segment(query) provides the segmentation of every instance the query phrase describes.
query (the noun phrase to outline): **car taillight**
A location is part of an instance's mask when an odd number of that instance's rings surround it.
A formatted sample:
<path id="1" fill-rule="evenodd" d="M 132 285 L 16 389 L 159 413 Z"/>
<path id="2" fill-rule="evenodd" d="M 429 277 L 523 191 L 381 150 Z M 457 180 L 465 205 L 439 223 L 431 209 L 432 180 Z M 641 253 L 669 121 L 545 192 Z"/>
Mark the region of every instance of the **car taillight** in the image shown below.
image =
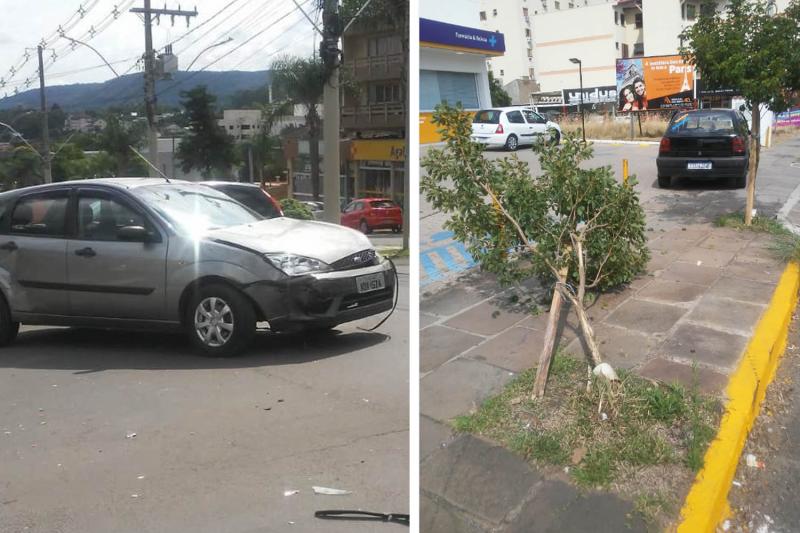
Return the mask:
<path id="1" fill-rule="evenodd" d="M 499 124 L 495 132 L 497 134 L 502 134 L 504 133 L 504 129 L 502 125 L 503 124 Z"/>
<path id="2" fill-rule="evenodd" d="M 671 150 L 671 143 L 670 139 L 666 137 L 662 137 L 661 142 L 660 140 L 659 153 L 662 154 L 669 153 Z"/>
<path id="3" fill-rule="evenodd" d="M 731 145 L 732 151 L 734 155 L 743 155 L 745 152 L 745 144 L 742 138 L 737 136 L 732 139 Z"/>

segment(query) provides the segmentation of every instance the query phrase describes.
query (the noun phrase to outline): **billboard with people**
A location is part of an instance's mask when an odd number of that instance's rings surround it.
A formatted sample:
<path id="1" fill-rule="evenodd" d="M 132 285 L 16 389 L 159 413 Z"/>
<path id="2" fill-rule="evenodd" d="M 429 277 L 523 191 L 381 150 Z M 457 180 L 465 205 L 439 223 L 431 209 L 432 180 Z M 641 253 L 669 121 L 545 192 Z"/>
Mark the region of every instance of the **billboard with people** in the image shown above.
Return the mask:
<path id="1" fill-rule="evenodd" d="M 634 112 L 647 110 L 692 108 L 694 104 L 693 96 L 695 79 L 693 66 L 688 64 L 678 55 L 616 59 L 616 77 L 619 112 Z"/>

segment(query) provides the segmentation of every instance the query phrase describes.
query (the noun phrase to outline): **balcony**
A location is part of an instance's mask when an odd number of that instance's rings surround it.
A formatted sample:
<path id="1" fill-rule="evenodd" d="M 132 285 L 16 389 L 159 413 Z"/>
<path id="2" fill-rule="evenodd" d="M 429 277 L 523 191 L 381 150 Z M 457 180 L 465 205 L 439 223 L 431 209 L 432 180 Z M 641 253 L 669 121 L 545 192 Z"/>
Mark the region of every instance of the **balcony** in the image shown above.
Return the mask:
<path id="1" fill-rule="evenodd" d="M 403 65 L 403 54 L 392 54 L 390 55 L 365 57 L 348 60 L 346 59 L 343 67 L 355 81 L 375 81 L 393 79 L 400 79 L 402 75 Z"/>
<path id="2" fill-rule="evenodd" d="M 374 104 L 358 106 L 348 106 L 342 108 L 341 123 L 342 127 L 348 129 L 368 129 L 391 128 L 403 128 L 406 126 L 405 121 L 405 112 L 403 103 L 385 103 L 383 104 Z"/>

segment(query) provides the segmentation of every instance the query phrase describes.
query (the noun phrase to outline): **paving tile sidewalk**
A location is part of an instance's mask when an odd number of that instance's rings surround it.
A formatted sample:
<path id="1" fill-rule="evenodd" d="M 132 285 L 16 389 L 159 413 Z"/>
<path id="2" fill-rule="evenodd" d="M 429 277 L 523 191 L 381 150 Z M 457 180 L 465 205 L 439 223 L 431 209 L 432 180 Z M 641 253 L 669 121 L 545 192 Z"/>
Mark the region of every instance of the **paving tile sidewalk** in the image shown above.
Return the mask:
<path id="1" fill-rule="evenodd" d="M 447 421 L 478 407 L 483 400 L 501 390 L 519 371 L 535 366 L 546 327 L 547 313 L 534 317 L 512 304 L 513 289 L 501 289 L 487 276 L 473 273 L 470 279 L 427 298 L 421 304 L 421 443 L 422 531 L 564 531 L 603 530 L 600 521 L 586 518 L 593 513 L 608 514 L 609 531 L 643 530 L 645 525 L 630 516 L 630 503 L 608 494 L 581 495 L 567 483 L 545 479 L 512 453 L 469 435 L 452 436 Z M 588 311 L 605 359 L 617 368 L 627 368 L 647 378 L 691 385 L 694 366 L 701 391 L 721 395 L 728 376 L 736 367 L 755 326 L 767 304 L 785 266 L 769 256 L 764 236 L 713 226 L 708 220 L 715 215 L 705 212 L 705 222 L 663 224 L 648 231 L 652 256 L 647 273 L 624 290 L 600 296 Z M 561 317 L 557 342 L 575 356 L 585 353 L 576 318 L 566 310 Z M 651 214 L 671 206 L 646 206 Z M 628 515 L 623 524 L 611 517 Z"/>

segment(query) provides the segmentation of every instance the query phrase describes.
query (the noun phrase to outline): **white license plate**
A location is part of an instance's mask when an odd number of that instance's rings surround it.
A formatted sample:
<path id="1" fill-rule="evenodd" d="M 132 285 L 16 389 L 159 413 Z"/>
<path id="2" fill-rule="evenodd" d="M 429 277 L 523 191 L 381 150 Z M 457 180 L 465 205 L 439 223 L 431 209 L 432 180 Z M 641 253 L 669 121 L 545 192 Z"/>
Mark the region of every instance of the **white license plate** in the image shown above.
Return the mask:
<path id="1" fill-rule="evenodd" d="M 371 292 L 385 288 L 385 282 L 383 273 L 376 273 L 357 277 L 356 279 L 357 289 L 359 293 Z"/>
<path id="2" fill-rule="evenodd" d="M 708 161 L 695 161 L 693 162 L 687 162 L 687 170 L 712 170 L 712 162 Z"/>

